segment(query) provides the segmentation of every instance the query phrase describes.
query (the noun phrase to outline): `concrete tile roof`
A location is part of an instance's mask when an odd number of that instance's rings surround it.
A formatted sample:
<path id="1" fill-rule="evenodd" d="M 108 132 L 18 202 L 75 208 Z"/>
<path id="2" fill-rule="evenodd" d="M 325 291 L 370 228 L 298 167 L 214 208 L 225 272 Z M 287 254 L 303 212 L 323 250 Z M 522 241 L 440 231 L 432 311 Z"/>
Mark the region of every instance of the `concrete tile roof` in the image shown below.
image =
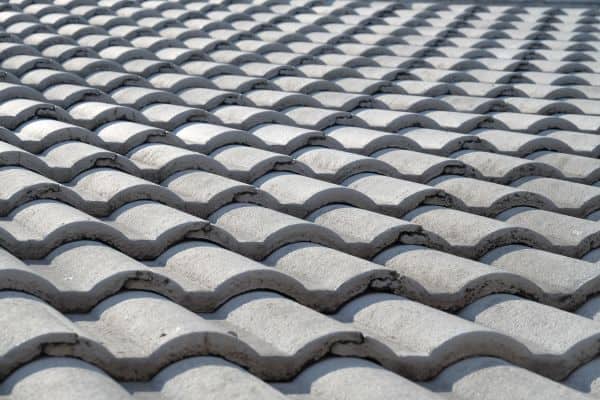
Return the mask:
<path id="1" fill-rule="evenodd" d="M 198 399 L 380 400 L 415 399 L 600 399 L 600 9 L 588 2 L 413 2 L 346 0 L 99 0 L 2 0 L 0 4 L 0 399 Z"/>

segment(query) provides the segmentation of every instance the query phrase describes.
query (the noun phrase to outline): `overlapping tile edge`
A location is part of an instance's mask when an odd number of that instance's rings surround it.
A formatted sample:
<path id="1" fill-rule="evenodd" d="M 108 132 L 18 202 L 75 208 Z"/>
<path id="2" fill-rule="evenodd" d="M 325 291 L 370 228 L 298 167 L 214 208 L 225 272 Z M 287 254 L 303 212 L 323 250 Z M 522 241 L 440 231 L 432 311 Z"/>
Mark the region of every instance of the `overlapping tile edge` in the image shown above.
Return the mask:
<path id="1" fill-rule="evenodd" d="M 294 399 L 503 398 L 573 399 L 600 397 L 600 155 L 600 12 L 596 7 L 297 0 L 285 1 L 61 0 L 57 1 L 3 0 L 0 11 L 0 399 L 55 398 L 157 399 L 226 398 Z"/>

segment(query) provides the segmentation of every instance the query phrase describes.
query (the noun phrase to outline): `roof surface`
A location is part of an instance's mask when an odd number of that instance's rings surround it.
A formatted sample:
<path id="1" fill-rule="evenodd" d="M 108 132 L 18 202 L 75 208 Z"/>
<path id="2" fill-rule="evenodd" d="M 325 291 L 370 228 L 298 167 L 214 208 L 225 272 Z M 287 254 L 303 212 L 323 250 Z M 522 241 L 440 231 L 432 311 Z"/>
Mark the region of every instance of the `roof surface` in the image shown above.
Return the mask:
<path id="1" fill-rule="evenodd" d="M 469 399 L 588 399 L 600 397 L 600 201 L 600 11 L 583 7 L 346 1 L 58 0 L 54 2 L 11 0 L 0 3 L 0 399 L 262 399 L 328 400 Z"/>

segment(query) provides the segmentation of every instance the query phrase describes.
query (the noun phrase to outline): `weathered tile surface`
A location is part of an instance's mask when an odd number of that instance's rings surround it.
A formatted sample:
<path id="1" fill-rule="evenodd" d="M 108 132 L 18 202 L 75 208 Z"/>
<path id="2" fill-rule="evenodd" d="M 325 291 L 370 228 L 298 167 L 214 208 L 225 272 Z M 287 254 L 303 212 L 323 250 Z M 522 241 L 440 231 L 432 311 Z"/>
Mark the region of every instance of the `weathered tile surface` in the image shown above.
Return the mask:
<path id="1" fill-rule="evenodd" d="M 399 399 L 600 399 L 600 9 L 593 1 L 422 2 L 322 0 L 0 0 L 0 399 L 294 399 L 298 400 Z"/>

